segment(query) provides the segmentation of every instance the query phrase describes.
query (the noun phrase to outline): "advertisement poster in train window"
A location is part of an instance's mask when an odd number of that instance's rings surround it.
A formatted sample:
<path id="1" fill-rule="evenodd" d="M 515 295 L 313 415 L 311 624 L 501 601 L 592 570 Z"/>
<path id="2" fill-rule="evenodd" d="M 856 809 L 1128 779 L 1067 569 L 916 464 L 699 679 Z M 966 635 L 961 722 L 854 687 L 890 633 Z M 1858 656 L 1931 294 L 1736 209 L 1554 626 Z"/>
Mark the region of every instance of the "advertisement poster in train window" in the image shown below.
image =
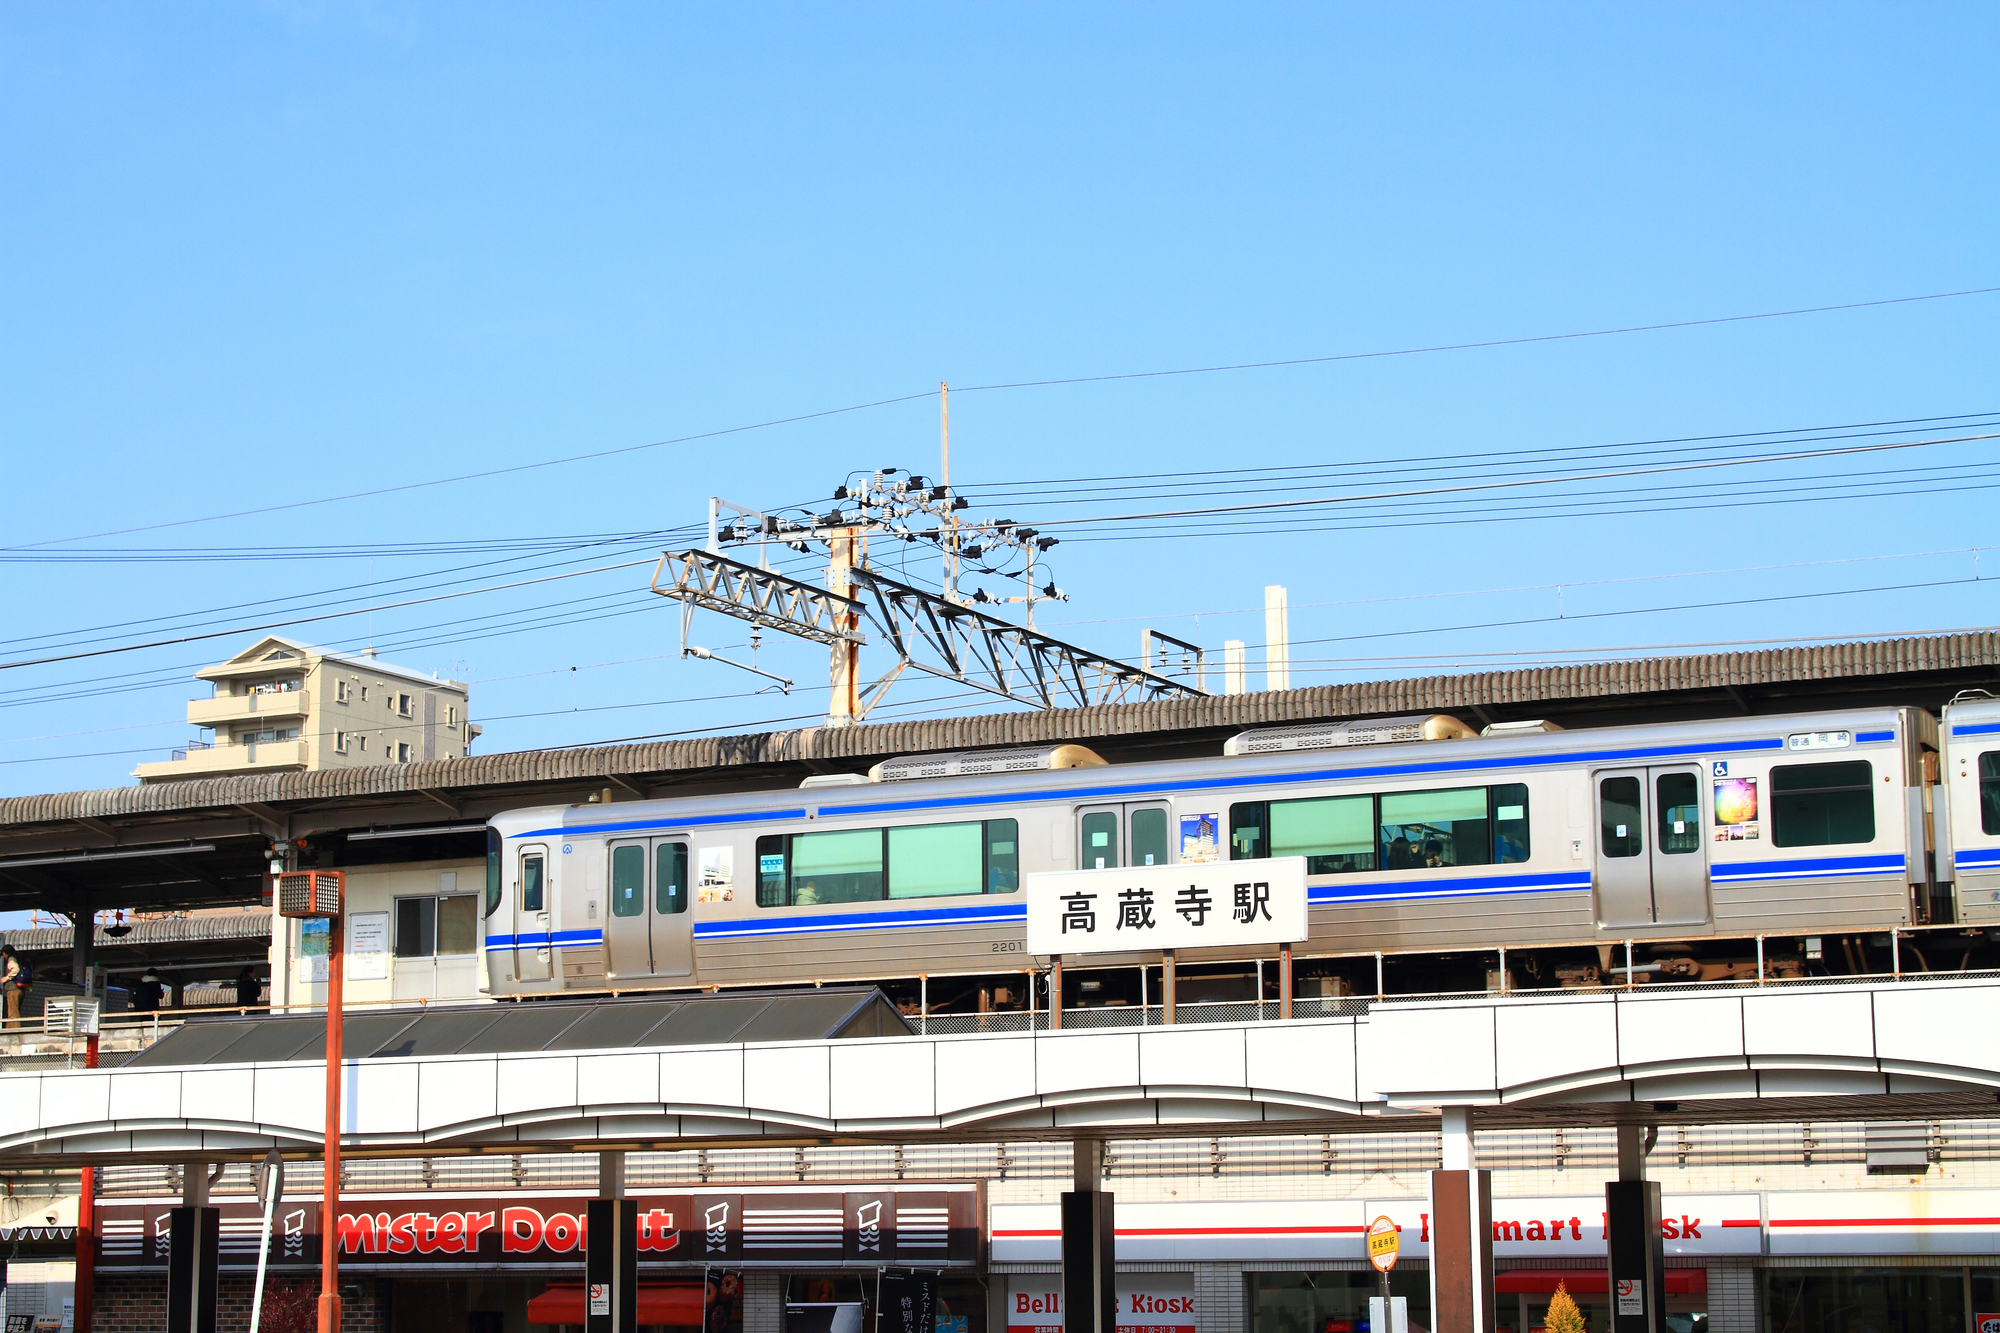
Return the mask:
<path id="1" fill-rule="evenodd" d="M 733 845 L 699 847 L 697 855 L 697 902 L 706 903 L 729 901 L 733 900 Z"/>
<path id="2" fill-rule="evenodd" d="M 1714 782 L 1715 841 L 1760 839 L 1758 778 L 1754 777 L 1718 778 Z"/>
<path id="3" fill-rule="evenodd" d="M 1185 864 L 1196 863 L 1211 863 L 1221 860 L 1219 835 L 1220 817 L 1216 812 L 1180 816 L 1180 861 Z"/>

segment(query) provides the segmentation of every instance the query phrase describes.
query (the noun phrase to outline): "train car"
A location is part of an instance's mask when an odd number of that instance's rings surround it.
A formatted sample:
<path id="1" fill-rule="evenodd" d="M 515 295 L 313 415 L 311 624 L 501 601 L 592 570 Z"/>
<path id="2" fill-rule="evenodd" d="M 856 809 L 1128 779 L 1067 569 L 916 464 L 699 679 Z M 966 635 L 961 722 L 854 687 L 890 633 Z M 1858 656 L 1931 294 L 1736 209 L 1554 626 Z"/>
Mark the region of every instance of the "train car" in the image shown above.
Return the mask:
<path id="1" fill-rule="evenodd" d="M 1694 980 L 1735 973 L 1700 962 L 1703 939 L 1887 931 L 1927 919 L 1934 889 L 1925 782 L 1939 742 L 1936 720 L 1919 708 L 1878 708 L 1567 731 L 1522 723 L 1478 733 L 1445 716 L 1265 729 L 1235 736 L 1216 757 L 1109 766 L 1083 746 L 909 757 L 857 774 L 810 778 L 796 790 L 515 810 L 490 821 L 484 940 L 496 997 L 1033 972 L 1047 962 L 1026 955 L 1022 876 L 1033 871 L 1295 855 L 1307 857 L 1310 935 L 1297 959 L 1510 949 L 1531 974 L 1565 948 L 1609 967 L 1619 942 L 1651 942 L 1652 971 Z M 1146 966 L 1137 954 L 1092 959 L 1093 967 Z M 1993 877 L 2000 893 L 2000 836 L 1993 837 Z"/>
<path id="2" fill-rule="evenodd" d="M 1940 727 L 1943 765 L 1934 795 L 1937 878 L 1954 880 L 1958 919 L 1968 923 L 2000 923 L 2000 700 L 1980 692 L 1959 697 L 1944 708 Z"/>

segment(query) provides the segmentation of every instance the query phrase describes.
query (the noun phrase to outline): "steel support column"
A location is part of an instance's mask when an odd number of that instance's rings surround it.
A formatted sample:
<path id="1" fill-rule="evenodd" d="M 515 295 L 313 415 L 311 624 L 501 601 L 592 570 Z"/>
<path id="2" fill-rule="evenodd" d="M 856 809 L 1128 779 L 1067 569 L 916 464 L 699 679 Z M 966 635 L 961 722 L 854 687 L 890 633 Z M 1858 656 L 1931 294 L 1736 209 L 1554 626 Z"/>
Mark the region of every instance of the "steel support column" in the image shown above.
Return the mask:
<path id="1" fill-rule="evenodd" d="M 585 1246 L 585 1333 L 636 1333 L 638 1288 L 636 1202 L 625 1197 L 625 1154 L 621 1151 L 599 1152 L 599 1198 L 588 1201 Z"/>
<path id="2" fill-rule="evenodd" d="M 1101 1189 L 1102 1141 L 1094 1139 L 1077 1139 L 1074 1144 L 1073 1190 L 1061 1194 L 1063 1327 L 1066 1333 L 1114 1333 L 1116 1324 L 1114 1197 Z"/>
<path id="3" fill-rule="evenodd" d="M 1617 1127 L 1618 1180 L 1606 1183 L 1607 1261 L 1611 1307 L 1611 1333 L 1666 1333 L 1662 1207 L 1659 1182 L 1644 1180 L 1645 1126 L 1623 1123 Z"/>

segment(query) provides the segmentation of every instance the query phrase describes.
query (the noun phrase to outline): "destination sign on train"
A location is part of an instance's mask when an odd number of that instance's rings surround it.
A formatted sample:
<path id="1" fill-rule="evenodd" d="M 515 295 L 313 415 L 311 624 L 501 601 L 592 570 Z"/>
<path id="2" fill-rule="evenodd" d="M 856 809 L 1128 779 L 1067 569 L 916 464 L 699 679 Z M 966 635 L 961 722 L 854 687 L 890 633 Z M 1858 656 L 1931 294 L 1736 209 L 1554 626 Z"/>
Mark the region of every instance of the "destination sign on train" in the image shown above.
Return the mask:
<path id="1" fill-rule="evenodd" d="M 1025 875 L 1028 950 L 1036 954 L 1078 954 L 1289 943 L 1304 940 L 1307 934 L 1306 858 L 1278 858 L 1031 873 Z"/>

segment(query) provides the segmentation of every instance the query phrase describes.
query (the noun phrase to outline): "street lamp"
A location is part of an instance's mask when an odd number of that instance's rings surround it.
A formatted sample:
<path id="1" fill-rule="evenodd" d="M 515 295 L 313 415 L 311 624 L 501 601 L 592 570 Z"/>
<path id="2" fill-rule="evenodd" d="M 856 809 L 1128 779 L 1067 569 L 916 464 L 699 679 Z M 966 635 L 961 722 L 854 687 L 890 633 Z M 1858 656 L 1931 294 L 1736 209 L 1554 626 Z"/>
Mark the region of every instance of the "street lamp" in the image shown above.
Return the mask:
<path id="1" fill-rule="evenodd" d="M 341 1311 L 338 1284 L 338 1242 L 336 1221 L 338 1210 L 341 1119 L 340 1113 L 343 1010 L 344 944 L 341 918 L 345 879 L 340 872 L 323 870 L 285 871 L 274 857 L 273 866 L 280 915 L 289 918 L 327 920 L 329 935 L 325 1044 L 326 1078 L 321 1234 L 322 1248 L 322 1284 L 318 1307 L 318 1333 L 341 1333 Z"/>

